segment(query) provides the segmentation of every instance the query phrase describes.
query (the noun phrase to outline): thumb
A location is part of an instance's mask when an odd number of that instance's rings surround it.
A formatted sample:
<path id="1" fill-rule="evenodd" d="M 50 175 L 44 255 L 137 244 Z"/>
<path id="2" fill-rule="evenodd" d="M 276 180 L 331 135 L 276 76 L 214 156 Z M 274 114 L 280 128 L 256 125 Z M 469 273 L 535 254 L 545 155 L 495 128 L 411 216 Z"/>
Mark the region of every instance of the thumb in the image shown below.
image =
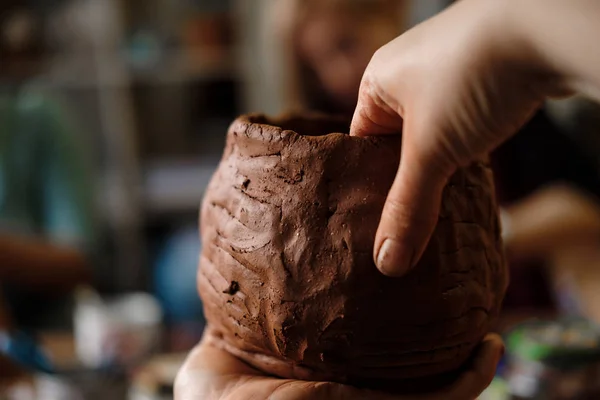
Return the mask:
<path id="1" fill-rule="evenodd" d="M 408 138 L 404 137 L 400 166 L 384 207 L 375 240 L 374 257 L 378 269 L 387 276 L 400 277 L 407 273 L 417 262 L 424 251 L 438 220 L 442 192 L 450 172 L 448 168 L 440 168 L 433 157 L 426 157 L 409 146 L 405 146 Z"/>
<path id="2" fill-rule="evenodd" d="M 488 334 L 483 340 L 476 350 L 471 366 L 451 387 L 438 394 L 439 397 L 434 396 L 434 398 L 453 399 L 461 400 L 466 399 L 476 399 L 492 382 L 496 373 L 497 366 L 502 358 L 505 348 L 501 337 L 496 334 Z"/>
<path id="3" fill-rule="evenodd" d="M 373 89 L 373 85 L 369 79 L 364 79 L 361 85 L 358 102 L 352 120 L 350 131 L 350 135 L 362 137 L 369 136 L 391 134 L 397 134 L 402 131 L 403 121 L 401 116 L 396 110 L 397 107 L 390 106 L 388 102 L 383 100 L 376 90 Z"/>

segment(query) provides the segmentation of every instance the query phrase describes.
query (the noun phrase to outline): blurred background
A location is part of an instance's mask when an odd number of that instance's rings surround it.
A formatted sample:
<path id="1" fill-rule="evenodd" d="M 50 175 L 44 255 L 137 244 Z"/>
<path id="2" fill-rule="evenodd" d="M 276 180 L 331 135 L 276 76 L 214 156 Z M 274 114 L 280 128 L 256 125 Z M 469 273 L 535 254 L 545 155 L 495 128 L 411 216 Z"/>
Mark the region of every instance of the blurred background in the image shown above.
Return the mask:
<path id="1" fill-rule="evenodd" d="M 452 1 L 367 0 L 2 0 L 0 7 L 0 352 L 0 399 L 170 399 L 173 377 L 186 352 L 199 340 L 204 325 L 201 303 L 196 293 L 195 276 L 201 244 L 198 233 L 198 208 L 205 188 L 220 157 L 228 125 L 241 112 L 277 114 L 293 109 L 310 109 L 351 115 L 363 70 L 375 50 L 411 26 L 441 10 Z M 598 106 L 586 99 L 574 98 L 547 104 L 521 132 L 492 155 L 513 279 L 498 330 L 504 332 L 533 317 L 556 319 L 565 315 L 600 323 L 600 146 Z M 60 375 L 36 372 L 57 369 Z"/>

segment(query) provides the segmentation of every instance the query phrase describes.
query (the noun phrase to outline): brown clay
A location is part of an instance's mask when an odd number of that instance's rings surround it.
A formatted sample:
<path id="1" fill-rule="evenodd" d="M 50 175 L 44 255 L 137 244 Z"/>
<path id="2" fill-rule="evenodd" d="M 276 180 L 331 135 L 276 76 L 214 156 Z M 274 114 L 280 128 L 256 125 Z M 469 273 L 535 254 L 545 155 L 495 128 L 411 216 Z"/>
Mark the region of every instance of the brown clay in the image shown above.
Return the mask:
<path id="1" fill-rule="evenodd" d="M 424 256 L 410 274 L 400 280 L 380 275 L 372 260 L 374 237 L 385 199 L 398 168 L 400 149 L 400 137 L 359 138 L 340 133 L 348 130 L 347 122 L 319 116 L 293 117 L 276 120 L 254 115 L 239 118 L 230 128 L 222 161 L 208 188 L 201 212 L 201 230 L 204 246 L 201 257 L 198 283 L 209 325 L 209 332 L 224 349 L 267 374 L 288 378 L 328 380 L 393 391 L 428 391 L 450 382 L 463 367 L 497 315 L 507 284 L 491 171 L 488 166 L 478 162 L 455 172 L 444 190 L 439 221 Z"/>

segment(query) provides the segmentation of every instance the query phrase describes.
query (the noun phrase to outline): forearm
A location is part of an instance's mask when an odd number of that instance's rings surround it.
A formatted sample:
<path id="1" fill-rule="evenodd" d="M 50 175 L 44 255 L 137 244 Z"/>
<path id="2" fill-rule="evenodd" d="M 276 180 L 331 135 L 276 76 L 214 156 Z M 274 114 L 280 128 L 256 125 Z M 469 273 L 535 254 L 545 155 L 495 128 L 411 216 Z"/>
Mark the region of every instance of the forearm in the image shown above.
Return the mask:
<path id="1" fill-rule="evenodd" d="M 504 0 L 510 20 L 514 22 L 514 27 L 524 39 L 530 51 L 529 57 L 534 57 L 529 61 L 536 65 L 541 65 L 560 90 L 576 91 L 600 101 L 600 53 L 596 49 L 598 38 L 600 38 L 600 3 L 596 0 Z"/>
<path id="2" fill-rule="evenodd" d="M 505 241 L 507 247 L 510 253 L 518 257 L 546 257 L 552 253 L 586 241 L 597 241 L 600 237 L 600 206 L 584 194 L 572 188 L 563 186 L 556 186 L 542 190 L 507 210 L 509 222 L 509 231 Z"/>
<path id="3" fill-rule="evenodd" d="M 41 241 L 0 235 L 0 281 L 10 284 L 18 285 L 30 290 L 48 292 L 58 292 L 71 289 L 77 284 L 89 281 L 89 273 L 84 258 L 76 251 L 69 249 L 57 247 Z"/>
<path id="4" fill-rule="evenodd" d="M 5 330 L 12 328 L 12 320 L 9 314 L 9 312 L 4 299 L 2 291 L 0 289 L 0 331 Z"/>

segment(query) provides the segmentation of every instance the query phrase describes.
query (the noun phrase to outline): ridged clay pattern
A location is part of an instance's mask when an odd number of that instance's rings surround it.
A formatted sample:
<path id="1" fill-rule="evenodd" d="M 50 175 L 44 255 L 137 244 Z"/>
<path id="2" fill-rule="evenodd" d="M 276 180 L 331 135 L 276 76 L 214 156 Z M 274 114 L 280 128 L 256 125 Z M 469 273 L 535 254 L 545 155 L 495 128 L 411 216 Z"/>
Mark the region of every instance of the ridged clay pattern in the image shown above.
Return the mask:
<path id="1" fill-rule="evenodd" d="M 395 176 L 400 158 L 401 140 L 399 136 L 360 138 L 341 133 L 348 130 L 348 121 L 317 115 L 292 116 L 271 120 L 258 114 L 238 118 L 230 127 L 222 160 L 208 188 L 201 209 L 201 232 L 204 246 L 200 259 L 198 283 L 212 342 L 265 373 L 286 378 L 328 380 L 390 391 L 427 391 L 451 382 L 462 369 L 497 315 L 508 283 L 491 171 L 484 161 L 457 170 L 444 189 L 439 220 L 423 257 L 410 273 L 401 279 L 382 276 L 373 263 L 374 237 L 386 196 Z"/>

